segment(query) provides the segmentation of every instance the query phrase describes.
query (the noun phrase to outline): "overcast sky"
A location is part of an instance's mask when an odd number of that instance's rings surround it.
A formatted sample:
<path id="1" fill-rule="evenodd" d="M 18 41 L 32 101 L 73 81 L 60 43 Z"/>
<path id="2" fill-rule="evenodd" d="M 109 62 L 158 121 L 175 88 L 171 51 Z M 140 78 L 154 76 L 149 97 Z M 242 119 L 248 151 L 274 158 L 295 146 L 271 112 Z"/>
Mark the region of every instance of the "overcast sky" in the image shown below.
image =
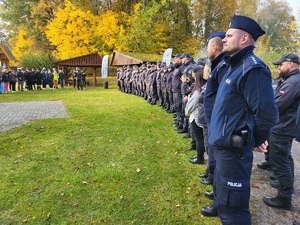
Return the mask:
<path id="1" fill-rule="evenodd" d="M 289 4 L 293 9 L 294 15 L 299 18 L 300 3 L 300 0 L 287 0 L 287 1 Z"/>

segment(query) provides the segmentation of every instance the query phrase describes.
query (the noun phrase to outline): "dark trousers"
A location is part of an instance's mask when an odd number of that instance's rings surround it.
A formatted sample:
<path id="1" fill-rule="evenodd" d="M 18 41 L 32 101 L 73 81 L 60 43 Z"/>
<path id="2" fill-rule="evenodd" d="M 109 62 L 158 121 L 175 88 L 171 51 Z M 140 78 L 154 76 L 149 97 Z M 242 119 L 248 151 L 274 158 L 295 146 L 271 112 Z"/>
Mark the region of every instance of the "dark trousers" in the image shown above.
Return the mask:
<path id="1" fill-rule="evenodd" d="M 180 125 L 180 121 L 182 112 L 182 97 L 181 93 L 173 92 L 174 109 L 176 114 L 176 122 L 177 124 L 175 125 L 179 126 Z M 182 125 L 181 127 L 178 128 L 182 129 Z"/>
<path id="2" fill-rule="evenodd" d="M 293 137 L 272 133 L 269 140 L 269 162 L 275 176 L 278 180 L 280 184 L 280 188 L 278 190 L 278 194 L 283 197 L 290 198 L 292 197 L 294 181 L 294 161 L 291 152 Z"/>
<path id="3" fill-rule="evenodd" d="M 78 78 L 77 83 L 77 89 L 79 90 L 83 90 L 83 85 L 82 80 L 79 80 Z"/>
<path id="4" fill-rule="evenodd" d="M 196 144 L 197 156 L 199 159 L 204 157 L 205 147 L 204 149 L 204 144 L 203 129 L 196 124 L 195 120 L 191 123 L 191 127 L 193 134 L 194 138 L 195 136 Z"/>
<path id="5" fill-rule="evenodd" d="M 16 82 L 14 81 L 15 82 L 11 81 L 10 82 L 10 90 L 12 91 L 16 91 Z"/>
<path id="6" fill-rule="evenodd" d="M 229 149 L 215 149 L 214 155 L 216 162 L 214 185 L 215 194 L 217 197 L 217 204 L 218 214 L 221 220 L 223 225 L 230 225 L 234 224 L 241 225 L 251 225 L 251 217 L 249 208 L 250 188 L 250 181 L 253 159 L 253 146 L 251 145 L 244 149 L 243 154 L 233 151 Z"/>

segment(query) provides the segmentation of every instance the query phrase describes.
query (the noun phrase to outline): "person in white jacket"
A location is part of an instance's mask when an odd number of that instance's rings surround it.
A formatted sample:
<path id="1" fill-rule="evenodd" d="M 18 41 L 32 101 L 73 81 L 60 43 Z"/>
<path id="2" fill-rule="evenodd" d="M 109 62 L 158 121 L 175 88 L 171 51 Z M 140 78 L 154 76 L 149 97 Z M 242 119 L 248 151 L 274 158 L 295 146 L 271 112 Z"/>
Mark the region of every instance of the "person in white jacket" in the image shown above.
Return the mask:
<path id="1" fill-rule="evenodd" d="M 203 69 L 199 66 L 195 66 L 193 69 L 192 75 L 195 80 L 195 84 L 193 89 L 191 93 L 182 101 L 186 101 L 185 115 L 189 117 L 189 122 L 190 124 L 196 140 L 196 144 L 197 156 L 189 158 L 191 159 L 188 161 L 194 164 L 204 164 L 205 162 L 204 157 L 205 149 L 202 147 L 204 146 L 203 141 L 204 143 L 203 129 L 201 123 L 200 123 L 198 114 L 199 112 L 198 107 L 198 103 L 200 98 L 200 94 L 202 90 L 202 86 L 204 85 L 205 81 L 203 78 Z"/>

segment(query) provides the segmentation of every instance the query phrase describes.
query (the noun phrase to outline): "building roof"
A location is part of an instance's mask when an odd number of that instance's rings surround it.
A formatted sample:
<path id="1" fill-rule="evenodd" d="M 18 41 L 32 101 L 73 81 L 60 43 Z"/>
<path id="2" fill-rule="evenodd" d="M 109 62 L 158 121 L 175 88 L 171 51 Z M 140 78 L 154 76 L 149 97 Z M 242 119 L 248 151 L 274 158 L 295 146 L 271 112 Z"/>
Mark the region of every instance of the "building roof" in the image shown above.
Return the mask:
<path id="1" fill-rule="evenodd" d="M 5 43 L 1 43 L 0 46 L 0 61 L 7 61 L 5 60 L 12 61 L 16 61 L 16 60 L 9 48 L 7 44 Z"/>
<path id="2" fill-rule="evenodd" d="M 100 57 L 98 53 L 92 53 L 90 54 L 81 56 L 59 61 L 54 62 L 55 65 L 63 66 L 80 67 L 101 67 L 102 63 L 102 57 Z"/>
<path id="3" fill-rule="evenodd" d="M 113 66 L 133 65 L 139 65 L 143 63 L 150 62 L 155 62 L 162 61 L 163 56 L 162 55 L 154 54 L 136 53 L 128 52 L 114 52 L 112 58 L 110 65 Z"/>

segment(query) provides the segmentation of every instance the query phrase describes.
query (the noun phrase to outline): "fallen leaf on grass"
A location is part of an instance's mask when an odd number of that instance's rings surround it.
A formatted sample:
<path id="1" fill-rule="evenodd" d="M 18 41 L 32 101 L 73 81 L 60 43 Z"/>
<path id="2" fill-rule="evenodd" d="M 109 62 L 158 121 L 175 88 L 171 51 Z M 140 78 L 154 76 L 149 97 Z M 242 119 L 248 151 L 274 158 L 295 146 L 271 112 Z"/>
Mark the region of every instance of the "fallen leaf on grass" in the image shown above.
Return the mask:
<path id="1" fill-rule="evenodd" d="M 255 188 L 260 189 L 260 188 L 261 187 L 256 184 L 251 184 L 251 186 L 250 184 L 251 188 Z"/>
<path id="2" fill-rule="evenodd" d="M 89 163 L 86 163 L 87 166 L 91 168 L 93 167 L 93 164 L 88 162 Z"/>
<path id="3" fill-rule="evenodd" d="M 50 212 L 49 212 L 46 217 L 46 220 L 49 220 L 51 215 Z"/>

